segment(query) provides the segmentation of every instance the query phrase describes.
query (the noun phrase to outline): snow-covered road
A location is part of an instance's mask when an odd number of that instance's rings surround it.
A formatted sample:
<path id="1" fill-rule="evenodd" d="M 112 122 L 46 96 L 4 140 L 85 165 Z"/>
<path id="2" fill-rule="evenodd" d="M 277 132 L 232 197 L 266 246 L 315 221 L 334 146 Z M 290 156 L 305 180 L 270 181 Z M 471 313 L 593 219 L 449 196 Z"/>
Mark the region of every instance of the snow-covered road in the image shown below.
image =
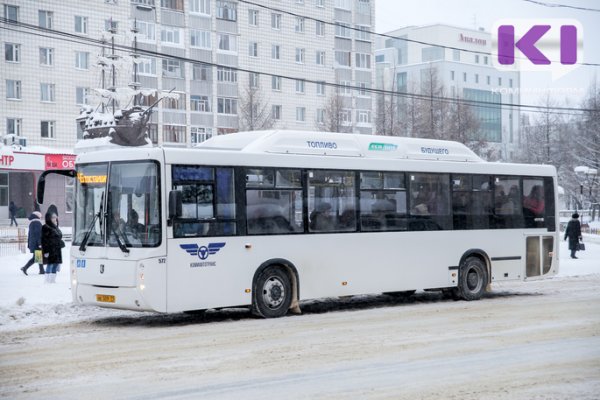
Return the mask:
<path id="1" fill-rule="evenodd" d="M 253 319 L 245 309 L 210 313 L 206 316 L 141 314 L 72 306 L 49 294 L 55 303 L 45 302 L 23 290 L 26 302 L 18 307 L 4 295 L 18 296 L 3 282 L 0 288 L 3 320 L 0 329 L 0 396 L 11 398 L 79 399 L 83 398 L 184 399 L 208 398 L 225 399 L 303 398 L 486 399 L 598 399 L 600 390 L 600 245 L 590 243 L 580 260 L 563 260 L 561 277 L 538 282 L 494 284 L 494 290 L 484 300 L 476 302 L 449 301 L 434 293 L 421 293 L 408 300 L 395 300 L 383 295 L 315 301 L 303 306 L 304 315 L 271 320 Z M 49 290 L 40 283 L 37 287 L 41 294 Z M 19 282 L 37 278 L 20 276 Z"/>

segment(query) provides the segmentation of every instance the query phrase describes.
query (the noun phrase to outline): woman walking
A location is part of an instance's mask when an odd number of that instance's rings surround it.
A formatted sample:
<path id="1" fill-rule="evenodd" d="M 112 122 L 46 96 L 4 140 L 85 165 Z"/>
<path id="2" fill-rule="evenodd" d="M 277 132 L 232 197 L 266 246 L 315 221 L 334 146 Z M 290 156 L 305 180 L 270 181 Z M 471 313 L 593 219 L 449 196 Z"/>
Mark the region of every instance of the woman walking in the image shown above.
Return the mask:
<path id="1" fill-rule="evenodd" d="M 9 208 L 10 226 L 12 227 L 14 221 L 15 226 L 19 227 L 16 219 L 16 215 L 18 211 L 18 208 L 14 202 L 15 201 L 10 201 Z"/>
<path id="2" fill-rule="evenodd" d="M 41 243 L 42 223 L 41 218 L 41 213 L 38 211 L 34 211 L 29 218 L 30 220 L 28 234 L 28 247 L 31 253 L 32 253 L 32 257 L 27 263 L 21 270 L 27 276 L 27 269 L 31 266 L 36 262 L 35 258 L 35 251 L 41 251 L 42 246 Z M 44 274 L 44 269 L 42 264 L 39 264 L 39 274 Z"/>
<path id="3" fill-rule="evenodd" d="M 568 222 L 567 227 L 565 231 L 565 240 L 569 239 L 569 249 L 571 252 L 570 258 L 574 259 L 578 259 L 575 255 L 576 251 L 578 251 L 579 242 L 582 238 L 581 230 L 581 226 L 579 220 L 579 214 L 574 213 L 571 220 Z"/>
<path id="4" fill-rule="evenodd" d="M 62 239 L 62 233 L 57 225 L 57 215 L 54 213 L 47 213 L 45 217 L 45 224 L 42 228 L 42 247 L 44 262 L 47 265 L 46 270 L 46 283 L 55 283 L 56 279 L 56 274 L 62 262 L 62 248 L 64 247 L 64 243 Z"/>

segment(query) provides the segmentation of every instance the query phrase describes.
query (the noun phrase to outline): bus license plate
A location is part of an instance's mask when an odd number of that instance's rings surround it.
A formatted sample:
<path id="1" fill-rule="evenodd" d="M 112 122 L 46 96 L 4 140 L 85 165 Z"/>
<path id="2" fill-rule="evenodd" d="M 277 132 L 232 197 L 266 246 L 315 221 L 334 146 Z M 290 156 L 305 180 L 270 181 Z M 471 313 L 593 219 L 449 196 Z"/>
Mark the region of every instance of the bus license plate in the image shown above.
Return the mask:
<path id="1" fill-rule="evenodd" d="M 96 297 L 97 302 L 115 303 L 115 296 L 113 295 L 109 295 L 97 294 Z"/>

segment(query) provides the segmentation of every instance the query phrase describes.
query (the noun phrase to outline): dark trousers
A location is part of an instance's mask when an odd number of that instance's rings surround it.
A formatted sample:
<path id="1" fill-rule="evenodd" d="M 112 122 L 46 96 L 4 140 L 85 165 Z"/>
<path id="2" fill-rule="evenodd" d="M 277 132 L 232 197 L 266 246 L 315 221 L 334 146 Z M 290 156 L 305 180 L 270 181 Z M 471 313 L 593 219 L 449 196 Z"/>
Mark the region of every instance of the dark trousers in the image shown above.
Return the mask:
<path id="1" fill-rule="evenodd" d="M 577 250 L 573 249 L 572 251 L 571 249 L 571 258 L 574 258 Z"/>
<path id="2" fill-rule="evenodd" d="M 18 226 L 18 224 L 14 215 L 11 215 L 10 220 L 11 225 L 10 226 L 14 225 L 13 224 L 14 221 L 15 226 Z"/>
<path id="3" fill-rule="evenodd" d="M 26 264 L 23 268 L 24 271 L 27 271 L 29 267 L 31 267 L 35 262 L 35 254 L 32 254 L 32 257 Z M 42 264 L 38 264 L 39 268 L 39 272 L 40 274 L 44 274 L 44 269 Z"/>

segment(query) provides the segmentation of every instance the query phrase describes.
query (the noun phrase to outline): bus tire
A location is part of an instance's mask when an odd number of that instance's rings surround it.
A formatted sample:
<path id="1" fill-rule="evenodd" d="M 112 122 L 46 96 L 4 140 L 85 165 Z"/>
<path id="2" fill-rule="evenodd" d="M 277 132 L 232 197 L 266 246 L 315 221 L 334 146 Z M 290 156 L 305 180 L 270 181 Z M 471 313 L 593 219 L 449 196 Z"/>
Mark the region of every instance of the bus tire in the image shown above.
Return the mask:
<path id="1" fill-rule="evenodd" d="M 480 299 L 485 291 L 488 284 L 488 271 L 485 262 L 478 257 L 471 256 L 465 259 L 461 265 L 459 271 L 459 279 L 457 291 L 460 298 L 467 301 L 478 300 Z"/>
<path id="2" fill-rule="evenodd" d="M 283 269 L 276 266 L 269 266 L 262 271 L 257 278 L 254 286 L 253 313 L 258 316 L 265 318 L 277 318 L 285 315 L 290 307 L 292 300 L 292 286 L 288 275 Z"/>

